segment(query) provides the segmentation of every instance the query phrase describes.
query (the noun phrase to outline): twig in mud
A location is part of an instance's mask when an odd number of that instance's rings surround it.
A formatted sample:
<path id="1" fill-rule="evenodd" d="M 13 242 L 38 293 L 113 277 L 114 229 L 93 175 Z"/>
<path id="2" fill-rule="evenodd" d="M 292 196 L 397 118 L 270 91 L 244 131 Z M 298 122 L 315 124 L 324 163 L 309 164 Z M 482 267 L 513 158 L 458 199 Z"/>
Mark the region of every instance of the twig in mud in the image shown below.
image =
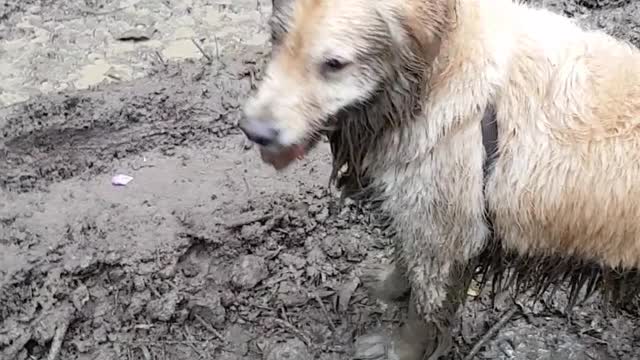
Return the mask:
<path id="1" fill-rule="evenodd" d="M 142 353 L 145 360 L 152 360 L 152 357 L 150 352 L 147 346 L 141 346 L 140 349 Z"/>
<path id="2" fill-rule="evenodd" d="M 268 214 L 260 214 L 258 215 L 245 217 L 245 218 L 237 220 L 238 221 L 231 222 L 226 225 L 226 228 L 231 229 L 233 229 L 252 224 L 256 222 L 258 222 L 268 220 L 272 218 L 272 215 Z"/>
<path id="3" fill-rule="evenodd" d="M 243 181 L 247 191 L 248 196 L 251 197 L 251 189 L 247 180 L 245 176 L 242 176 Z"/>
<path id="4" fill-rule="evenodd" d="M 213 35 L 214 39 L 215 47 L 216 57 L 219 61 L 220 55 L 219 50 L 219 46 L 217 36 L 215 34 Z"/>
<path id="5" fill-rule="evenodd" d="M 223 336 L 212 326 L 203 319 L 200 315 L 194 314 L 194 318 L 208 331 L 213 334 L 216 338 L 224 343 L 226 343 L 226 342 Z"/>
<path id="6" fill-rule="evenodd" d="M 192 42 L 198 49 L 207 60 L 210 65 L 213 61 L 212 57 L 207 53 L 206 52 L 196 40 L 192 38 L 191 40 Z"/>
<path id="7" fill-rule="evenodd" d="M 317 293 L 313 295 L 315 299 L 318 303 L 320 307 L 328 322 L 330 328 L 335 334 L 336 329 L 335 325 L 332 320 L 329 313 L 326 308 L 322 300 L 318 294 Z"/>
<path id="8" fill-rule="evenodd" d="M 137 347 L 143 345 L 153 346 L 160 347 L 158 346 L 175 345 L 180 345 L 197 344 L 201 344 L 215 339 L 215 337 L 211 337 L 210 339 L 202 340 L 195 340 L 197 339 L 191 340 L 141 340 L 129 342 L 125 341 L 116 341 L 115 343 L 121 344 L 125 345 L 129 347 Z"/>
<path id="9" fill-rule="evenodd" d="M 465 356 L 463 360 L 472 360 L 480 351 L 485 344 L 500 331 L 500 329 L 506 325 L 520 309 L 516 304 L 511 309 L 502 315 L 498 322 L 493 325 L 482 337 L 473 347 L 469 353 Z"/>
<path id="10" fill-rule="evenodd" d="M 168 66 L 164 59 L 159 51 L 156 50 L 155 53 L 156 56 L 162 65 L 166 68 Z"/>
<path id="11" fill-rule="evenodd" d="M 136 171 L 140 170 L 144 168 L 152 168 L 156 166 L 152 164 L 148 164 L 150 165 L 142 165 L 138 166 L 134 165 L 131 166 L 132 170 Z"/>
<path id="12" fill-rule="evenodd" d="M 57 327 L 53 338 L 52 343 L 49 354 L 47 360 L 56 360 L 58 356 L 62 346 L 63 340 L 65 336 L 71 321 L 71 316 L 69 315 Z"/>
<path id="13" fill-rule="evenodd" d="M 284 307 L 284 305 L 280 304 L 279 311 L 280 309 L 281 317 L 285 320 L 283 321 L 289 322 L 288 316 L 286 311 Z"/>
<path id="14" fill-rule="evenodd" d="M 201 358 L 199 359 L 206 359 L 205 355 L 195 346 L 193 342 L 194 338 L 190 332 L 188 327 L 185 327 L 184 331 L 186 335 L 182 335 L 187 339 L 191 341 L 187 344 L 199 357 Z"/>
<path id="15" fill-rule="evenodd" d="M 300 338 L 300 340 L 304 342 L 306 346 L 310 347 L 311 346 L 311 342 L 309 338 L 300 330 L 288 322 L 281 319 L 275 318 L 274 319 L 276 322 L 294 335 L 295 335 Z"/>

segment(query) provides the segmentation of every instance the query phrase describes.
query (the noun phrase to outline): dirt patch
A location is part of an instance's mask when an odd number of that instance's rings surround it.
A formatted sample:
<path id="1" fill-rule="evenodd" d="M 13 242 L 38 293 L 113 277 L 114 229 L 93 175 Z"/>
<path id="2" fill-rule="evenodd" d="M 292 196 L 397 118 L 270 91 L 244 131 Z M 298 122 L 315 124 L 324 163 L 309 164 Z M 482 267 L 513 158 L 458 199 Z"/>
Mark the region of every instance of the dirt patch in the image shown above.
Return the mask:
<path id="1" fill-rule="evenodd" d="M 3 76 L 1 87 L 11 83 L 11 94 L 22 94 L 20 102 L 0 110 L 0 359 L 44 359 L 60 343 L 59 359 L 328 359 L 348 359 L 353 339 L 364 332 L 398 323 L 404 310 L 369 301 L 355 274 L 362 262 L 387 260 L 390 240 L 367 211 L 348 202 L 341 206 L 327 187 L 330 161 L 327 146 L 321 146 L 308 160 L 281 175 L 260 163 L 254 151 L 234 127 L 242 104 L 260 74 L 267 52 L 263 24 L 270 8 L 259 1 L 162 2 L 163 11 L 144 2 L 28 2 L 8 3 L 0 13 L 0 42 L 18 44 L 32 40 L 26 21 L 53 34 L 69 34 L 65 41 L 82 38 L 78 33 L 81 26 L 103 26 L 119 19 L 121 7 L 170 23 L 172 18 L 197 24 L 209 8 L 223 15 L 217 30 L 235 24 L 214 40 L 208 37 L 199 56 L 185 48 L 173 48 L 187 57 L 180 63 L 161 55 L 176 38 L 159 37 L 161 57 L 138 63 L 141 68 L 127 81 L 114 79 L 64 92 L 30 85 L 47 78 L 47 67 L 61 66 L 60 59 L 42 60 L 41 70 L 29 72 L 33 64 L 11 53 L 11 67 L 20 69 L 25 85 Z M 566 295 L 561 291 L 532 308 L 526 303 L 479 353 L 479 358 L 506 359 L 637 359 L 640 323 L 637 312 L 603 316 L 597 298 L 576 308 L 570 318 L 563 310 Z M 544 5 L 640 45 L 640 10 L 634 1 L 546 1 Z M 467 352 L 510 307 L 507 300 L 492 304 L 481 296 L 467 305 L 457 326 L 455 359 Z M 76 69 L 86 66 L 79 49 L 66 50 L 75 65 L 63 67 L 60 79 L 72 79 Z M 159 36 L 134 26 L 118 33 L 124 42 Z M 97 37 L 87 37 L 85 55 L 110 48 Z M 134 177 L 126 187 L 112 187 L 110 177 L 118 172 Z M 122 59 L 141 53 L 155 54 L 156 49 L 134 47 Z M 46 48 L 32 48 L 28 52 L 46 55 Z M 112 65 L 119 57 L 103 57 Z M 216 40 L 223 50 L 215 54 Z"/>

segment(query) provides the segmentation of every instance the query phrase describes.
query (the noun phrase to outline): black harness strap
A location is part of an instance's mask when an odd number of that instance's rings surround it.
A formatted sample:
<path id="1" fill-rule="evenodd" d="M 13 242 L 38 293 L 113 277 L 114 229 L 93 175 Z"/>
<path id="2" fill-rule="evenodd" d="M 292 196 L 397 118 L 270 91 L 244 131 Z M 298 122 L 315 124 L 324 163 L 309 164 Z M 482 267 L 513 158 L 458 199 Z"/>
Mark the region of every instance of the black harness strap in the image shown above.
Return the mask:
<path id="1" fill-rule="evenodd" d="M 487 105 L 485 112 L 481 121 L 482 139 L 486 155 L 483 165 L 483 191 L 485 202 L 485 218 L 489 233 L 489 240 L 494 238 L 493 218 L 487 204 L 486 188 L 489 172 L 497 157 L 497 139 L 498 133 L 495 106 L 491 105 Z"/>
<path id="2" fill-rule="evenodd" d="M 482 135 L 483 146 L 485 150 L 486 156 L 483 166 L 483 187 L 486 186 L 487 179 L 489 171 L 496 159 L 497 151 L 497 141 L 498 133 L 495 107 L 492 105 L 487 105 L 485 112 L 481 121 Z"/>

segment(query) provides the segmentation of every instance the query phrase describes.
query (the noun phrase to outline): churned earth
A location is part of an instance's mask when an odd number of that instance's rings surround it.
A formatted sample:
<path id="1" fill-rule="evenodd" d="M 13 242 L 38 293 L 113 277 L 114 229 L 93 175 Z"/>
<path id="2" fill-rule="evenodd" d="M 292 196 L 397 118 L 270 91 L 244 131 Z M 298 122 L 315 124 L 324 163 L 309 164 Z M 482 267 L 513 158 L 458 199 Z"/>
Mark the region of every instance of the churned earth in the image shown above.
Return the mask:
<path id="1" fill-rule="evenodd" d="M 55 359 L 177 359 L 317 359 L 336 360 L 349 359 L 353 341 L 363 333 L 400 322 L 403 310 L 369 300 L 356 275 L 363 263 L 388 259 L 391 241 L 367 210 L 347 201 L 343 205 L 328 184 L 330 157 L 325 145 L 288 171 L 279 174 L 261 163 L 255 151 L 235 129 L 240 107 L 258 79 L 269 51 L 265 23 L 271 10 L 269 0 L 6 0 L 0 7 L 0 320 L 0 360 Z M 506 296 L 492 304 L 482 295 L 467 304 L 456 327 L 453 359 L 463 358 L 478 342 L 477 359 L 640 359 L 640 317 L 636 311 L 605 315 L 597 299 L 578 306 L 570 317 L 563 311 L 566 295 L 561 291 L 533 307 L 523 300 L 514 305 Z M 607 0 L 546 1 L 538 3 L 640 46 L 640 2 Z M 112 186 L 110 178 L 118 173 L 134 177 L 126 186 Z"/>

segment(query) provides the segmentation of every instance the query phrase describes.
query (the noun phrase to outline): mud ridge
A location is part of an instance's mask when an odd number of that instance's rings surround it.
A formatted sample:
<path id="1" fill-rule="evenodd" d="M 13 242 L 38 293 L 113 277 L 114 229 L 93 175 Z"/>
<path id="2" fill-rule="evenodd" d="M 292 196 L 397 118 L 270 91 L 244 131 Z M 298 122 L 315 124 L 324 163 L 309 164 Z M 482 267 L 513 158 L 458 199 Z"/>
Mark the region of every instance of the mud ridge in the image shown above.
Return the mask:
<path id="1" fill-rule="evenodd" d="M 265 57 L 260 51 L 245 51 L 240 61 L 245 67 L 229 67 L 219 63 L 211 66 L 193 63 L 162 69 L 159 75 L 130 83 L 105 86 L 93 90 L 34 98 L 25 103 L 0 110 L 0 134 L 0 188 L 11 191 L 25 192 L 82 174 L 89 176 L 99 174 L 110 161 L 158 148 L 168 154 L 177 146 L 194 145 L 216 140 L 237 131 L 235 127 L 239 107 L 251 88 L 251 82 L 259 78 L 260 70 L 255 64 Z"/>

